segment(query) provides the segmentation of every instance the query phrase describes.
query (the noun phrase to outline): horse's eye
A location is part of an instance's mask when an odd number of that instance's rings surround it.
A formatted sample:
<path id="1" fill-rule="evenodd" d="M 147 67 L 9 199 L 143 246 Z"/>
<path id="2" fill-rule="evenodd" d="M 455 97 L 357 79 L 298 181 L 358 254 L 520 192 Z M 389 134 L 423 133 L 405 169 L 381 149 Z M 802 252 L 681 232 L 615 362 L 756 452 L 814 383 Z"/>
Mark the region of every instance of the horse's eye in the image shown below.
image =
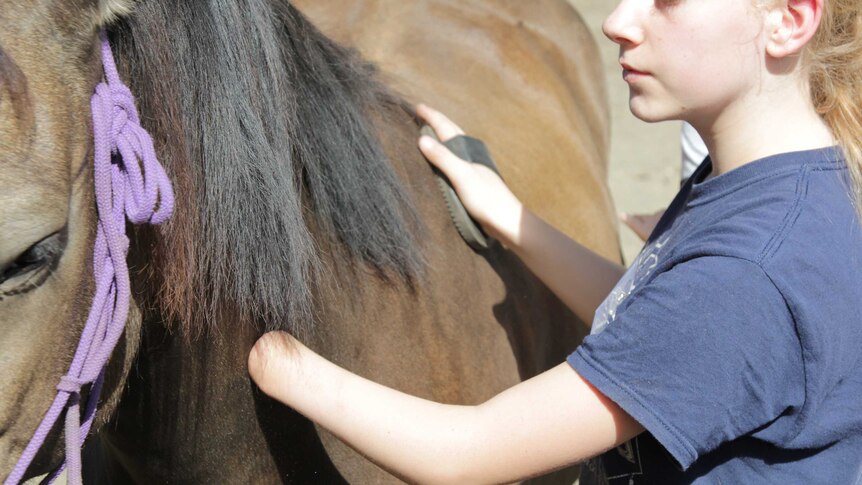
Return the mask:
<path id="1" fill-rule="evenodd" d="M 64 249 L 66 231 L 62 230 L 49 236 L 34 244 L 6 266 L 0 269 L 0 283 L 28 274 L 43 268 L 54 262 Z"/>

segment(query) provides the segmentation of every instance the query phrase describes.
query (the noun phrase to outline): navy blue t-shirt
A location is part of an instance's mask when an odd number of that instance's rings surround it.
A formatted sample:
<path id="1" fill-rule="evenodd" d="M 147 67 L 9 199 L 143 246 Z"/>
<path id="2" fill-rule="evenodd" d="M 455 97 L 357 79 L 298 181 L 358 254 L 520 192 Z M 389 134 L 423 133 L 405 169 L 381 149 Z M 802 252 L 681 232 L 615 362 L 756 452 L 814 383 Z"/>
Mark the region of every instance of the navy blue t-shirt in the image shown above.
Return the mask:
<path id="1" fill-rule="evenodd" d="M 862 231 L 851 198 L 847 171 L 838 149 L 830 148 L 778 155 L 758 160 L 716 177 L 704 180 L 712 169 L 707 159 L 680 191 L 634 264 L 594 315 L 593 332 L 567 360 L 575 370 L 647 429 L 641 436 L 584 464 L 581 484 L 701 483 L 862 484 Z"/>

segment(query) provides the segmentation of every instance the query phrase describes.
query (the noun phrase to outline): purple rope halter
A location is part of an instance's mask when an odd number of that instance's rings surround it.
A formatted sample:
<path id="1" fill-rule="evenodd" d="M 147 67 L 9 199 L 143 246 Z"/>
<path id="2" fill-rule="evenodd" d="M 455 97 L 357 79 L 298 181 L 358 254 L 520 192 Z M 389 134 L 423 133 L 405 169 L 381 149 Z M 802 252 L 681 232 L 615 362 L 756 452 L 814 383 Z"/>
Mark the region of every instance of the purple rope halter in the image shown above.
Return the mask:
<path id="1" fill-rule="evenodd" d="M 47 478 L 50 484 L 67 465 L 70 484 L 81 484 L 81 448 L 93 422 L 104 377 L 104 369 L 124 329 L 130 302 L 130 284 L 126 258 L 130 242 L 126 235 L 126 218 L 133 223 L 159 224 L 167 220 L 172 213 L 174 199 L 170 181 L 156 158 L 151 137 L 141 126 L 133 95 L 120 79 L 105 31 L 100 33 L 102 59 L 107 83 L 99 83 L 91 100 L 95 149 L 94 175 L 96 200 L 99 219 L 94 250 L 95 295 L 87 321 L 68 373 L 59 380 L 57 395 L 12 472 L 5 481 L 6 485 L 18 483 L 62 412 L 66 408 L 65 425 L 66 461 Z M 81 387 L 92 384 L 81 423 L 80 403 Z"/>

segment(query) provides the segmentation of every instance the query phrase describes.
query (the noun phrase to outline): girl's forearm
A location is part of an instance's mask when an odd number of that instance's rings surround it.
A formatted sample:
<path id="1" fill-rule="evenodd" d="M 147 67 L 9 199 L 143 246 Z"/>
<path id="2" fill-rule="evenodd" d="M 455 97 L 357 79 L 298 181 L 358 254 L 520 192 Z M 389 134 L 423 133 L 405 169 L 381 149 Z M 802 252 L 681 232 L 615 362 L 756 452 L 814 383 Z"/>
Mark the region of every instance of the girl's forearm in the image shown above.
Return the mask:
<path id="1" fill-rule="evenodd" d="M 447 176 L 470 215 L 476 219 L 488 233 L 516 252 L 534 273 L 584 322 L 590 323 L 596 309 L 625 272 L 622 266 L 607 260 L 572 240 L 527 210 L 497 174 L 481 164 L 469 163 L 457 157 L 442 144 L 424 136 L 420 140 L 420 148 L 430 162 Z M 444 115 L 421 104 L 416 110 L 444 140 L 464 133 Z"/>
<path id="2" fill-rule="evenodd" d="M 625 268 L 621 265 L 606 259 L 578 243 L 551 226 L 527 209 L 522 207 L 518 227 L 510 229 L 503 242 L 519 256 L 536 276 L 542 280 L 580 319 L 590 325 L 594 312 L 624 274 Z"/>

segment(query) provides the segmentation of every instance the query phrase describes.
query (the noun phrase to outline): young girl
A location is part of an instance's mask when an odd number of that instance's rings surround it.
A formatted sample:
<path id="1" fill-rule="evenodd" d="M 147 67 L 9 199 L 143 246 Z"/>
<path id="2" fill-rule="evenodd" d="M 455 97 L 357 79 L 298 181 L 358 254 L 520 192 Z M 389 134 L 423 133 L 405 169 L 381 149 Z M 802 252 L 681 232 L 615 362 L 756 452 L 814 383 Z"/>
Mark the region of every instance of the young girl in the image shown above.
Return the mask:
<path id="1" fill-rule="evenodd" d="M 669 207 L 638 259 L 627 272 L 566 238 L 529 213 L 490 170 L 463 162 L 427 137 L 420 140 L 421 151 L 450 178 L 468 210 L 488 232 L 518 254 L 584 321 L 593 321 L 592 335 L 564 363 L 477 406 L 444 405 L 415 398 L 370 382 L 332 365 L 284 333 L 265 334 L 248 357 L 251 376 L 264 392 L 298 410 L 386 469 L 408 481 L 468 483 L 509 482 L 586 460 L 581 483 L 862 483 L 862 231 L 857 214 L 862 184 L 862 46 L 862 3 L 858 0 L 623 0 L 603 25 L 605 34 L 619 45 L 623 78 L 630 88 L 630 111 L 646 122 L 681 119 L 697 128 L 711 154 Z M 459 127 L 428 107 L 418 109 L 442 140 L 461 134 Z"/>

